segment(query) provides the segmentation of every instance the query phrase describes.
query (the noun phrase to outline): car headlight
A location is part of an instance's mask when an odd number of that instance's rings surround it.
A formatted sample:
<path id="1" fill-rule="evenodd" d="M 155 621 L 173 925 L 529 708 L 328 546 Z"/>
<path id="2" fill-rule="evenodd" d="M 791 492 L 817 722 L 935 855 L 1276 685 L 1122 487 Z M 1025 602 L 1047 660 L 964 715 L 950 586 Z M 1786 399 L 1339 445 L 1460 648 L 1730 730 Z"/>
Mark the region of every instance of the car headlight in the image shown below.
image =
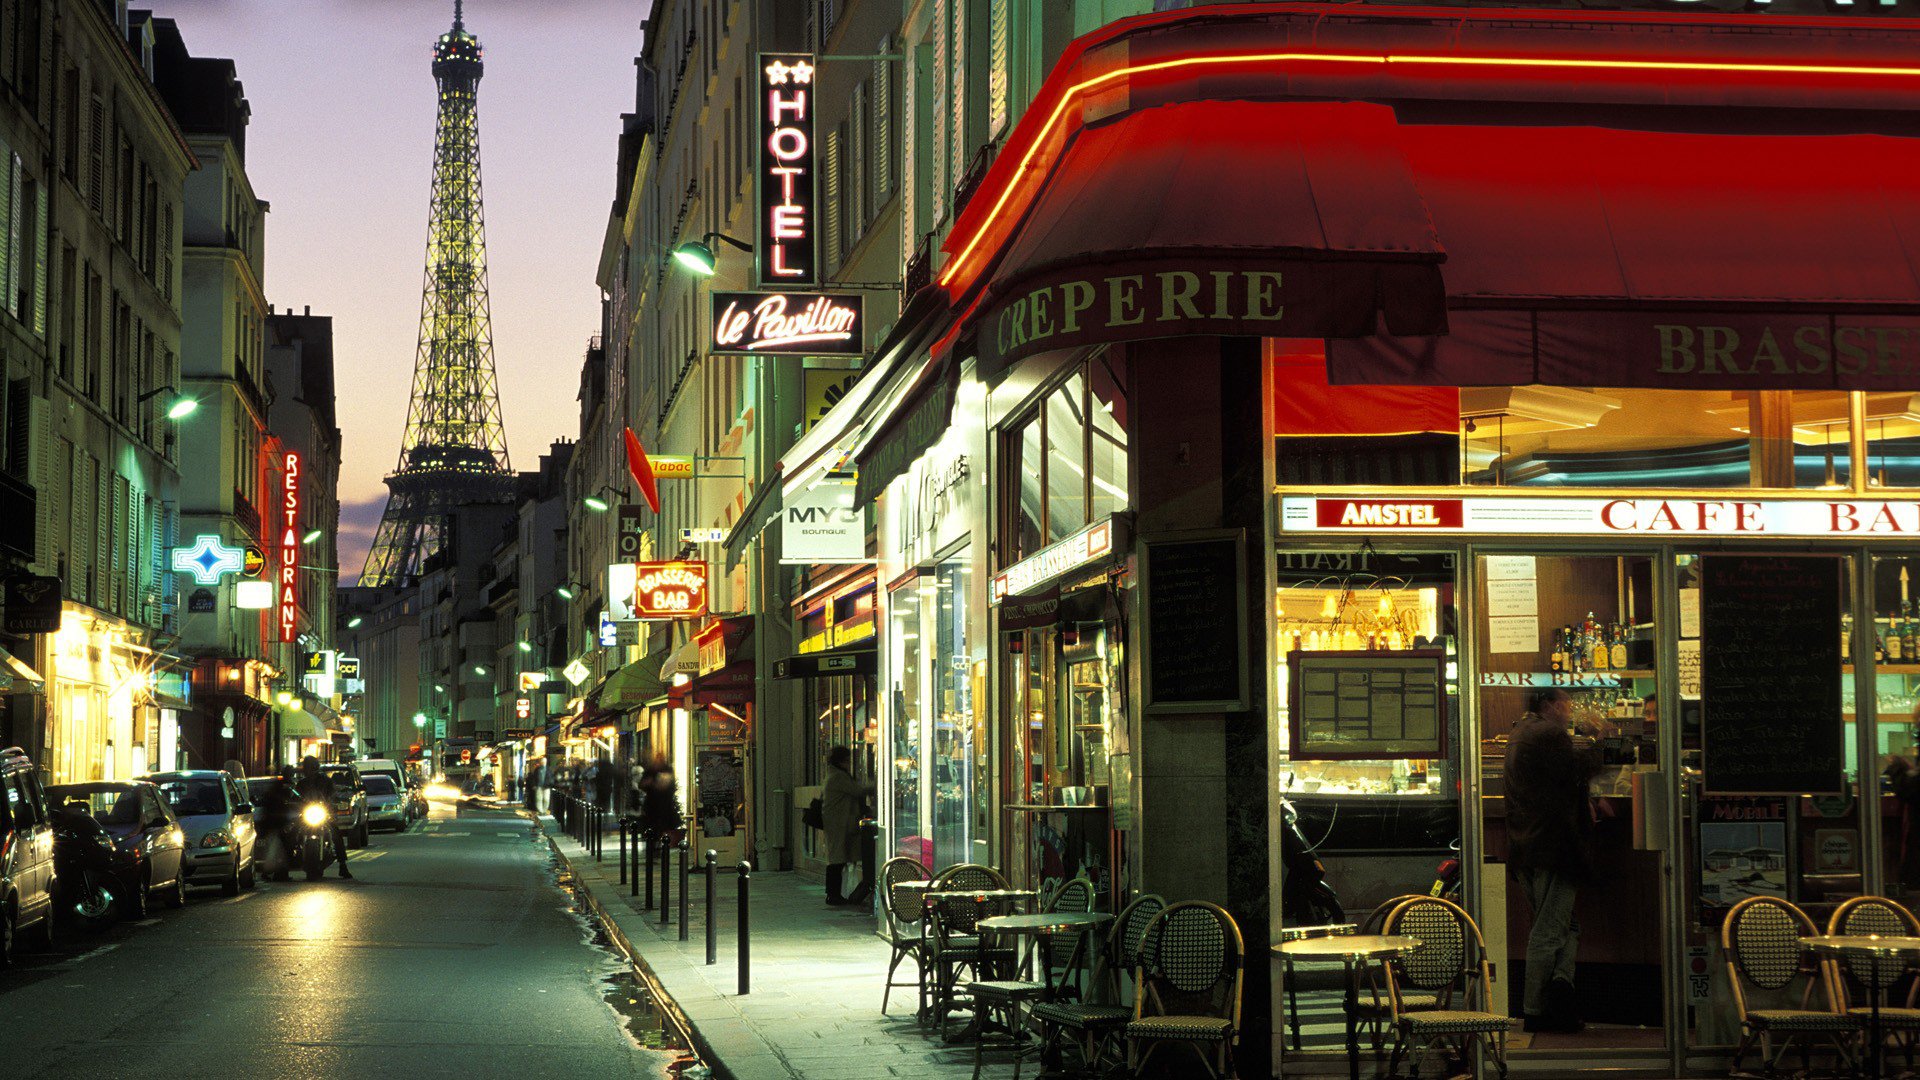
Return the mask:
<path id="1" fill-rule="evenodd" d="M 222 830 L 215 830 L 206 834 L 201 841 L 199 846 L 203 848 L 216 848 L 230 845 L 232 841 L 230 835 Z"/>
<path id="2" fill-rule="evenodd" d="M 329 815 L 328 809 L 321 804 L 315 803 L 305 806 L 302 812 L 302 819 L 308 826 L 320 826 L 327 822 Z"/>

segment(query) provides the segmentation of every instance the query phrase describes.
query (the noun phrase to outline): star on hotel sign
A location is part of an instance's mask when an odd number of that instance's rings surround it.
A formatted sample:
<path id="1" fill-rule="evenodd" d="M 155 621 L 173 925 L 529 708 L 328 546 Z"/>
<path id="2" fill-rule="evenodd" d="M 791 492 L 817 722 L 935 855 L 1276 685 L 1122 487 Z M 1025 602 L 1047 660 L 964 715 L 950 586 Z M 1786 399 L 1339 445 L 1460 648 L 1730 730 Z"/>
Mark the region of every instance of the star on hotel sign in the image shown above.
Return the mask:
<path id="1" fill-rule="evenodd" d="M 803 59 L 790 65 L 776 60 L 765 69 L 770 83 L 776 85 L 786 84 L 790 75 L 793 83 L 810 85 L 814 67 Z"/>
<path id="2" fill-rule="evenodd" d="M 245 559 L 245 549 L 225 545 L 217 535 L 198 535 L 192 547 L 174 550 L 172 557 L 172 569 L 176 572 L 192 574 L 198 585 L 216 585 L 225 574 L 242 572 Z"/>

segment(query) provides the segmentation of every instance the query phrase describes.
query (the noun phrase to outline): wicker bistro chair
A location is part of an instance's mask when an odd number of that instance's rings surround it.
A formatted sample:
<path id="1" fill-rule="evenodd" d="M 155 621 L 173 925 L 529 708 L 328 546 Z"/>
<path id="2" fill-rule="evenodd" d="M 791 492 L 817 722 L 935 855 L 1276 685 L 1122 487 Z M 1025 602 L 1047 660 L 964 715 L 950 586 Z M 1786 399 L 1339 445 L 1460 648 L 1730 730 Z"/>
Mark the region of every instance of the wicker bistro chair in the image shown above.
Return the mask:
<path id="1" fill-rule="evenodd" d="M 1875 964 L 1863 958 L 1831 958 L 1825 961 L 1829 1000 L 1834 1012 L 1853 1016 L 1862 1023 L 1873 1013 L 1870 1004 L 1851 1004 L 1850 986 L 1857 984 L 1869 995 L 1888 995 L 1900 981 L 1915 973 L 1912 967 L 1902 964 Z M 1920 936 L 1920 921 L 1900 903 L 1883 897 L 1863 896 L 1846 900 L 1831 916 L 1826 933 L 1834 935 Z M 1893 1043 L 1904 1055 L 1911 1070 L 1920 1036 L 1920 1008 L 1915 1008 L 1915 994 L 1920 991 L 1920 979 L 1915 979 L 1902 1006 L 1882 1006 L 1878 1011 L 1881 1029 L 1890 1035 Z"/>
<path id="2" fill-rule="evenodd" d="M 927 944 L 925 910 L 920 891 L 900 888 L 903 883 L 928 880 L 929 874 L 919 860 L 899 857 L 888 860 L 882 867 L 880 897 L 887 941 L 892 951 L 883 992 L 882 1013 L 886 1013 L 891 988 L 913 985 L 917 988 L 919 1009 L 925 1010 L 927 994 Z M 904 959 L 911 959 L 915 964 L 916 978 L 913 983 L 896 982 L 893 974 Z"/>
<path id="3" fill-rule="evenodd" d="M 1739 1075 L 1743 1056 L 1758 1041 L 1767 1075 L 1778 1075 L 1778 1066 L 1788 1049 L 1804 1036 L 1830 1040 L 1843 1060 L 1850 1061 L 1849 1043 L 1860 1022 L 1840 1011 L 1809 1008 L 1816 984 L 1821 980 L 1822 967 L 1809 962 L 1798 939 L 1817 932 L 1810 919 L 1796 905 L 1773 896 L 1754 896 L 1735 903 L 1722 924 L 1721 941 L 1743 1033 L 1733 1055 L 1730 1072 Z M 1798 1008 L 1752 1008 L 1748 1002 L 1749 988 L 1773 994 L 1790 993 L 1791 984 L 1804 977 Z M 1809 1064 L 1807 1046 L 1800 1044 L 1803 1069 Z M 1781 1037 L 1777 1051 L 1772 1047 L 1775 1036 Z"/>
<path id="4" fill-rule="evenodd" d="M 1449 1048 L 1469 1062 L 1474 1041 L 1485 1045 L 1502 1080 L 1507 1076 L 1506 1041 L 1512 1019 L 1487 1010 L 1491 979 L 1483 937 L 1469 914 L 1458 905 L 1441 898 L 1420 895 L 1391 909 L 1381 926 L 1386 934 L 1408 936 L 1421 941 L 1416 949 L 1385 964 L 1385 979 L 1395 1041 L 1387 1072 L 1396 1074 L 1401 1059 L 1437 1045 Z M 1435 1007 L 1419 1010 L 1412 1006 L 1416 994 L 1433 994 Z"/>
<path id="5" fill-rule="evenodd" d="M 1245 949 L 1238 926 L 1225 910 L 1208 902 L 1184 901 L 1165 908 L 1145 928 L 1136 977 L 1134 1018 L 1125 1025 L 1129 1074 L 1137 1075 L 1155 1051 L 1168 1042 L 1192 1048 L 1214 1080 L 1234 1076 L 1233 1046 L 1238 1034 Z"/>
<path id="6" fill-rule="evenodd" d="M 975 1042 L 974 1080 L 978 1080 L 981 1071 L 988 1027 L 996 1013 L 1004 1018 L 1005 1027 L 1016 1047 L 1023 1034 L 1021 1006 L 1042 1000 L 1047 987 L 1045 981 L 1034 981 L 1031 965 L 1037 955 L 1040 963 L 1056 967 L 1063 965 L 1057 961 L 1060 943 L 1055 941 L 1045 949 L 1029 951 L 1024 959 L 1010 970 L 992 972 L 996 977 L 986 977 L 984 972 L 967 986 L 973 1004 L 978 1037 Z M 1095 896 L 1091 883 L 1082 877 L 1067 881 L 1049 895 L 1042 907 L 1047 912 L 1084 912 L 1092 910 Z M 1071 967 L 1078 958 L 1078 940 L 1085 935 L 1074 935 L 1074 942 L 1069 943 L 1065 966 Z M 1020 1077 L 1022 1056 L 1016 1048 L 1014 1078 Z M 982 968 L 991 966 L 990 962 L 983 962 Z"/>
<path id="7" fill-rule="evenodd" d="M 1123 984 L 1137 968 L 1147 926 L 1167 905 L 1159 895 L 1151 894 L 1136 898 L 1124 908 L 1110 928 L 1108 940 L 1094 972 L 1091 992 L 1081 1001 L 1036 1002 L 1028 1015 L 1041 1029 L 1042 1042 L 1040 1050 L 1043 1059 L 1056 1050 L 1061 1040 L 1071 1036 L 1079 1047 L 1086 1066 L 1091 1070 L 1118 1058 L 1116 1037 L 1134 1016 L 1131 998 Z"/>
<path id="8" fill-rule="evenodd" d="M 1369 1040 L 1377 1057 L 1383 1049 L 1394 1024 L 1394 1008 L 1385 986 L 1386 966 L 1382 964 L 1369 964 L 1362 971 L 1362 992 L 1354 1005 L 1356 1024 Z M 1373 935 L 1382 933 L 1388 916 L 1401 905 L 1430 894 L 1403 894 L 1383 902 L 1374 908 L 1360 926 L 1358 934 Z M 1409 1013 L 1441 1008 L 1441 998 L 1439 994 L 1403 987 L 1400 997 L 1400 1012 Z"/>
<path id="9" fill-rule="evenodd" d="M 944 1038 L 948 1016 L 956 1006 L 962 972 L 977 980 L 1012 963 L 1012 949 L 987 947 L 976 931 L 979 919 L 1009 912 L 1012 906 L 1002 901 L 983 905 L 963 896 L 937 901 L 929 907 L 926 956 L 931 984 L 929 988 L 930 1006 Z M 976 864 L 958 864 L 935 876 L 929 892 L 958 892 L 970 890 L 997 890 L 1007 887 L 1004 878 L 992 868 Z"/>

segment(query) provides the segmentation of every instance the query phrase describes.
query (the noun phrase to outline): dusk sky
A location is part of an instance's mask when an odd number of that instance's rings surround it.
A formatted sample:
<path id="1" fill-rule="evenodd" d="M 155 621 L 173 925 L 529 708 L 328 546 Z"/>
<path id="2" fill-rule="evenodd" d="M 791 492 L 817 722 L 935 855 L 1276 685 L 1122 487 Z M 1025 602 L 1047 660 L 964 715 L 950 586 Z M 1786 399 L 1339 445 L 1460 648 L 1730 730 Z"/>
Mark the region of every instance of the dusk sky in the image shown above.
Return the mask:
<path id="1" fill-rule="evenodd" d="M 257 194 L 267 201 L 265 288 L 270 305 L 334 316 L 339 416 L 343 432 L 341 569 L 343 582 L 357 577 L 387 494 L 381 481 L 397 462 L 416 350 L 435 115 L 430 48 L 451 23 L 453 0 L 135 0 L 176 21 L 193 55 L 234 59 L 252 109 L 246 165 Z M 510 453 L 516 469 L 532 470 L 553 438 L 577 434 L 577 376 L 589 336 L 598 330 L 597 259 L 613 194 L 619 115 L 633 109 L 634 67 L 646 5 L 640 0 L 466 0 L 466 24 L 487 50 L 479 106 L 495 349 Z"/>

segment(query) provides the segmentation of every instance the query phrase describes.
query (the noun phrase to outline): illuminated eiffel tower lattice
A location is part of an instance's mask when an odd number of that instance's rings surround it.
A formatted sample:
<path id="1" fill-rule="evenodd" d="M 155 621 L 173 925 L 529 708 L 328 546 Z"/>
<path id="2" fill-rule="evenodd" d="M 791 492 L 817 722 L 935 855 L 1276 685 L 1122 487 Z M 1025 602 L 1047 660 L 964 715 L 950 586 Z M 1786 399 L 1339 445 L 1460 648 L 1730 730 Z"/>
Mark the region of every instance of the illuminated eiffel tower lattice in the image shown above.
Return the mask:
<path id="1" fill-rule="evenodd" d="M 452 28 L 434 43 L 432 71 L 438 87 L 438 113 L 420 327 L 411 400 L 397 469 L 385 480 L 391 494 L 359 582 L 380 588 L 412 580 L 442 544 L 448 511 L 458 505 L 511 501 L 514 481 L 502 421 L 491 335 L 477 114 L 477 88 L 483 73 L 482 43 L 464 27 L 460 0 L 456 0 Z"/>

